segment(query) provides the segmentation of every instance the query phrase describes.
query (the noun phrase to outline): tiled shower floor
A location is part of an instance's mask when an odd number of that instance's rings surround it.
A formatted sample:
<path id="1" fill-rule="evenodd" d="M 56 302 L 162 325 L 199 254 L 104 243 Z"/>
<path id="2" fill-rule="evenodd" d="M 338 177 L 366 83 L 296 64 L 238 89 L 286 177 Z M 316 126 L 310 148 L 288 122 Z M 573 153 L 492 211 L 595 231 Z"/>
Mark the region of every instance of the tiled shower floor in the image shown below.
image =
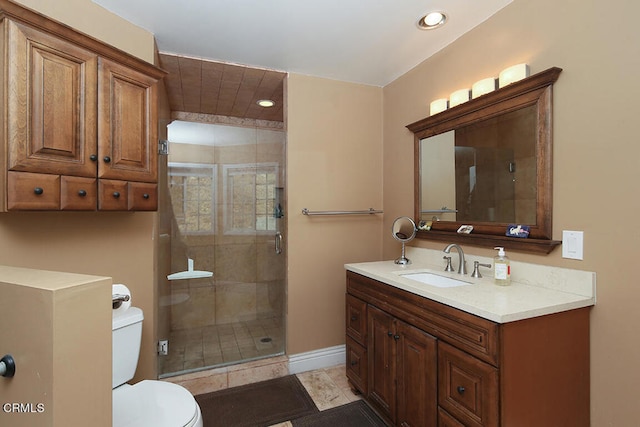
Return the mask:
<path id="1" fill-rule="evenodd" d="M 283 322 L 281 318 L 267 318 L 255 320 L 181 330 L 172 331 L 169 338 L 168 356 L 159 356 L 159 367 L 160 377 L 193 371 L 203 368 L 227 365 L 233 363 L 281 354 L 284 352 L 284 333 Z"/>

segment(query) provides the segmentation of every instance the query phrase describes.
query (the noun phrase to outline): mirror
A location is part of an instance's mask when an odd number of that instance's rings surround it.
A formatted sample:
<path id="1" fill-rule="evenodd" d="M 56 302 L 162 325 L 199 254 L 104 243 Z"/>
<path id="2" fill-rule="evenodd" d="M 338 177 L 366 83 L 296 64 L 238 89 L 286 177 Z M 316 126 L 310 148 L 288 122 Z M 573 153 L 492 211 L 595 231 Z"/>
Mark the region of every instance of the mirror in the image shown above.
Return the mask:
<path id="1" fill-rule="evenodd" d="M 402 243 L 402 252 L 400 257 L 394 261 L 396 264 L 405 265 L 412 263 L 405 255 L 405 244 L 411 241 L 416 235 L 416 227 L 415 222 L 410 218 L 405 216 L 403 217 L 396 218 L 392 226 L 392 234 L 394 238 Z"/>
<path id="2" fill-rule="evenodd" d="M 418 219 L 437 221 L 443 220 L 470 223 L 478 222 L 522 224 L 536 224 L 536 122 L 537 112 L 535 106 L 529 106 L 420 140 L 420 174 L 421 178 L 419 200 L 420 211 Z"/>
<path id="3" fill-rule="evenodd" d="M 417 238 L 470 242 L 483 246 L 501 246 L 549 253 L 559 242 L 551 241 L 552 185 L 551 175 L 552 135 L 552 86 L 562 70 L 558 68 L 552 68 L 407 126 L 415 134 L 415 220 L 419 223 Z M 529 227 L 528 239 L 506 237 L 506 231 L 509 224 L 525 225 Z M 464 224 L 474 227 L 472 233 L 461 236 L 459 231 Z"/>

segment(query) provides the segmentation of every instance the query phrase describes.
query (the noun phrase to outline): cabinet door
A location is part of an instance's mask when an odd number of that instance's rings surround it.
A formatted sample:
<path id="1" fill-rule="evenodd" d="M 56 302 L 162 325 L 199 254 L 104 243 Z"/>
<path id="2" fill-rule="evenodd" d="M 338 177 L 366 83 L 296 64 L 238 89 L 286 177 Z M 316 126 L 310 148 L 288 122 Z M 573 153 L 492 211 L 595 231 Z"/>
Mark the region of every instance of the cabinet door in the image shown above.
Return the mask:
<path id="1" fill-rule="evenodd" d="M 393 337 L 396 335 L 394 318 L 388 314 L 370 305 L 367 310 L 368 316 L 368 345 L 367 349 L 368 357 L 368 396 L 381 412 L 395 423 L 396 403 L 396 383 L 395 379 L 396 365 L 396 343 Z"/>
<path id="2" fill-rule="evenodd" d="M 11 90 L 7 90 L 7 120 L 8 166 L 9 170 L 91 177 L 96 175 L 96 163 L 91 158 L 96 155 L 96 110 L 97 56 L 93 53 L 24 25 L 5 20 L 8 30 L 7 75 Z"/>
<path id="3" fill-rule="evenodd" d="M 351 338 L 352 337 L 346 336 L 346 376 L 354 387 L 364 395 L 367 396 L 367 354 L 366 349 Z"/>
<path id="4" fill-rule="evenodd" d="M 397 349 L 397 418 L 396 425 L 404 427 L 412 427 L 433 426 L 437 425 L 437 382 L 438 378 L 437 369 L 437 342 L 436 338 L 416 328 L 398 320 L 396 325 Z"/>
<path id="5" fill-rule="evenodd" d="M 100 58 L 98 71 L 98 148 L 99 152 L 98 167 L 98 177 L 102 178 L 157 183 L 157 122 L 156 79 L 104 58 Z"/>

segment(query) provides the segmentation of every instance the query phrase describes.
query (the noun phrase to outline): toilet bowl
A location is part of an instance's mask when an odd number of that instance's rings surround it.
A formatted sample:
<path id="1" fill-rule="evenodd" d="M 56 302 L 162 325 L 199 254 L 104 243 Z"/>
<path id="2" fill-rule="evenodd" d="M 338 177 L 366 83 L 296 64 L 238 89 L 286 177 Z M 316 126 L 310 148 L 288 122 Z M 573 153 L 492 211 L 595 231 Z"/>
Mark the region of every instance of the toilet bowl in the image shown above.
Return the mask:
<path id="1" fill-rule="evenodd" d="M 175 384 L 159 381 L 145 380 L 132 385 L 124 384 L 113 391 L 113 426 L 142 427 L 156 426 L 171 427 L 202 427 L 202 421 L 200 409 L 192 395 L 184 388 Z"/>
<path id="2" fill-rule="evenodd" d="M 136 307 L 130 307 L 126 311 L 113 313 L 113 375 L 112 382 L 113 390 L 112 394 L 113 402 L 113 427 L 202 427 L 203 423 L 199 406 L 189 391 L 176 384 L 153 380 L 144 380 L 132 385 L 126 383 L 134 377 L 139 355 L 142 329 L 143 311 Z"/>

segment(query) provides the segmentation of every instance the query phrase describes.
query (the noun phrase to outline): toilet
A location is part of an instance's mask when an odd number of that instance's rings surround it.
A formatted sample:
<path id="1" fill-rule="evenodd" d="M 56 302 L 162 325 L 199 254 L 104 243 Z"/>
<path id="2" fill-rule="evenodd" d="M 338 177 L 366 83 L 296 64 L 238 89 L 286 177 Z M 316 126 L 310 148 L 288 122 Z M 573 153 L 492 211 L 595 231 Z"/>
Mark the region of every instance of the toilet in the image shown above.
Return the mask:
<path id="1" fill-rule="evenodd" d="M 202 427 L 203 423 L 200 408 L 193 396 L 188 390 L 176 384 L 153 380 L 144 380 L 132 385 L 126 383 L 134 377 L 139 357 L 142 331 L 143 311 L 136 307 L 131 307 L 121 312 L 114 310 L 112 327 L 113 339 L 113 372 L 112 376 L 113 416 L 112 427 Z"/>

